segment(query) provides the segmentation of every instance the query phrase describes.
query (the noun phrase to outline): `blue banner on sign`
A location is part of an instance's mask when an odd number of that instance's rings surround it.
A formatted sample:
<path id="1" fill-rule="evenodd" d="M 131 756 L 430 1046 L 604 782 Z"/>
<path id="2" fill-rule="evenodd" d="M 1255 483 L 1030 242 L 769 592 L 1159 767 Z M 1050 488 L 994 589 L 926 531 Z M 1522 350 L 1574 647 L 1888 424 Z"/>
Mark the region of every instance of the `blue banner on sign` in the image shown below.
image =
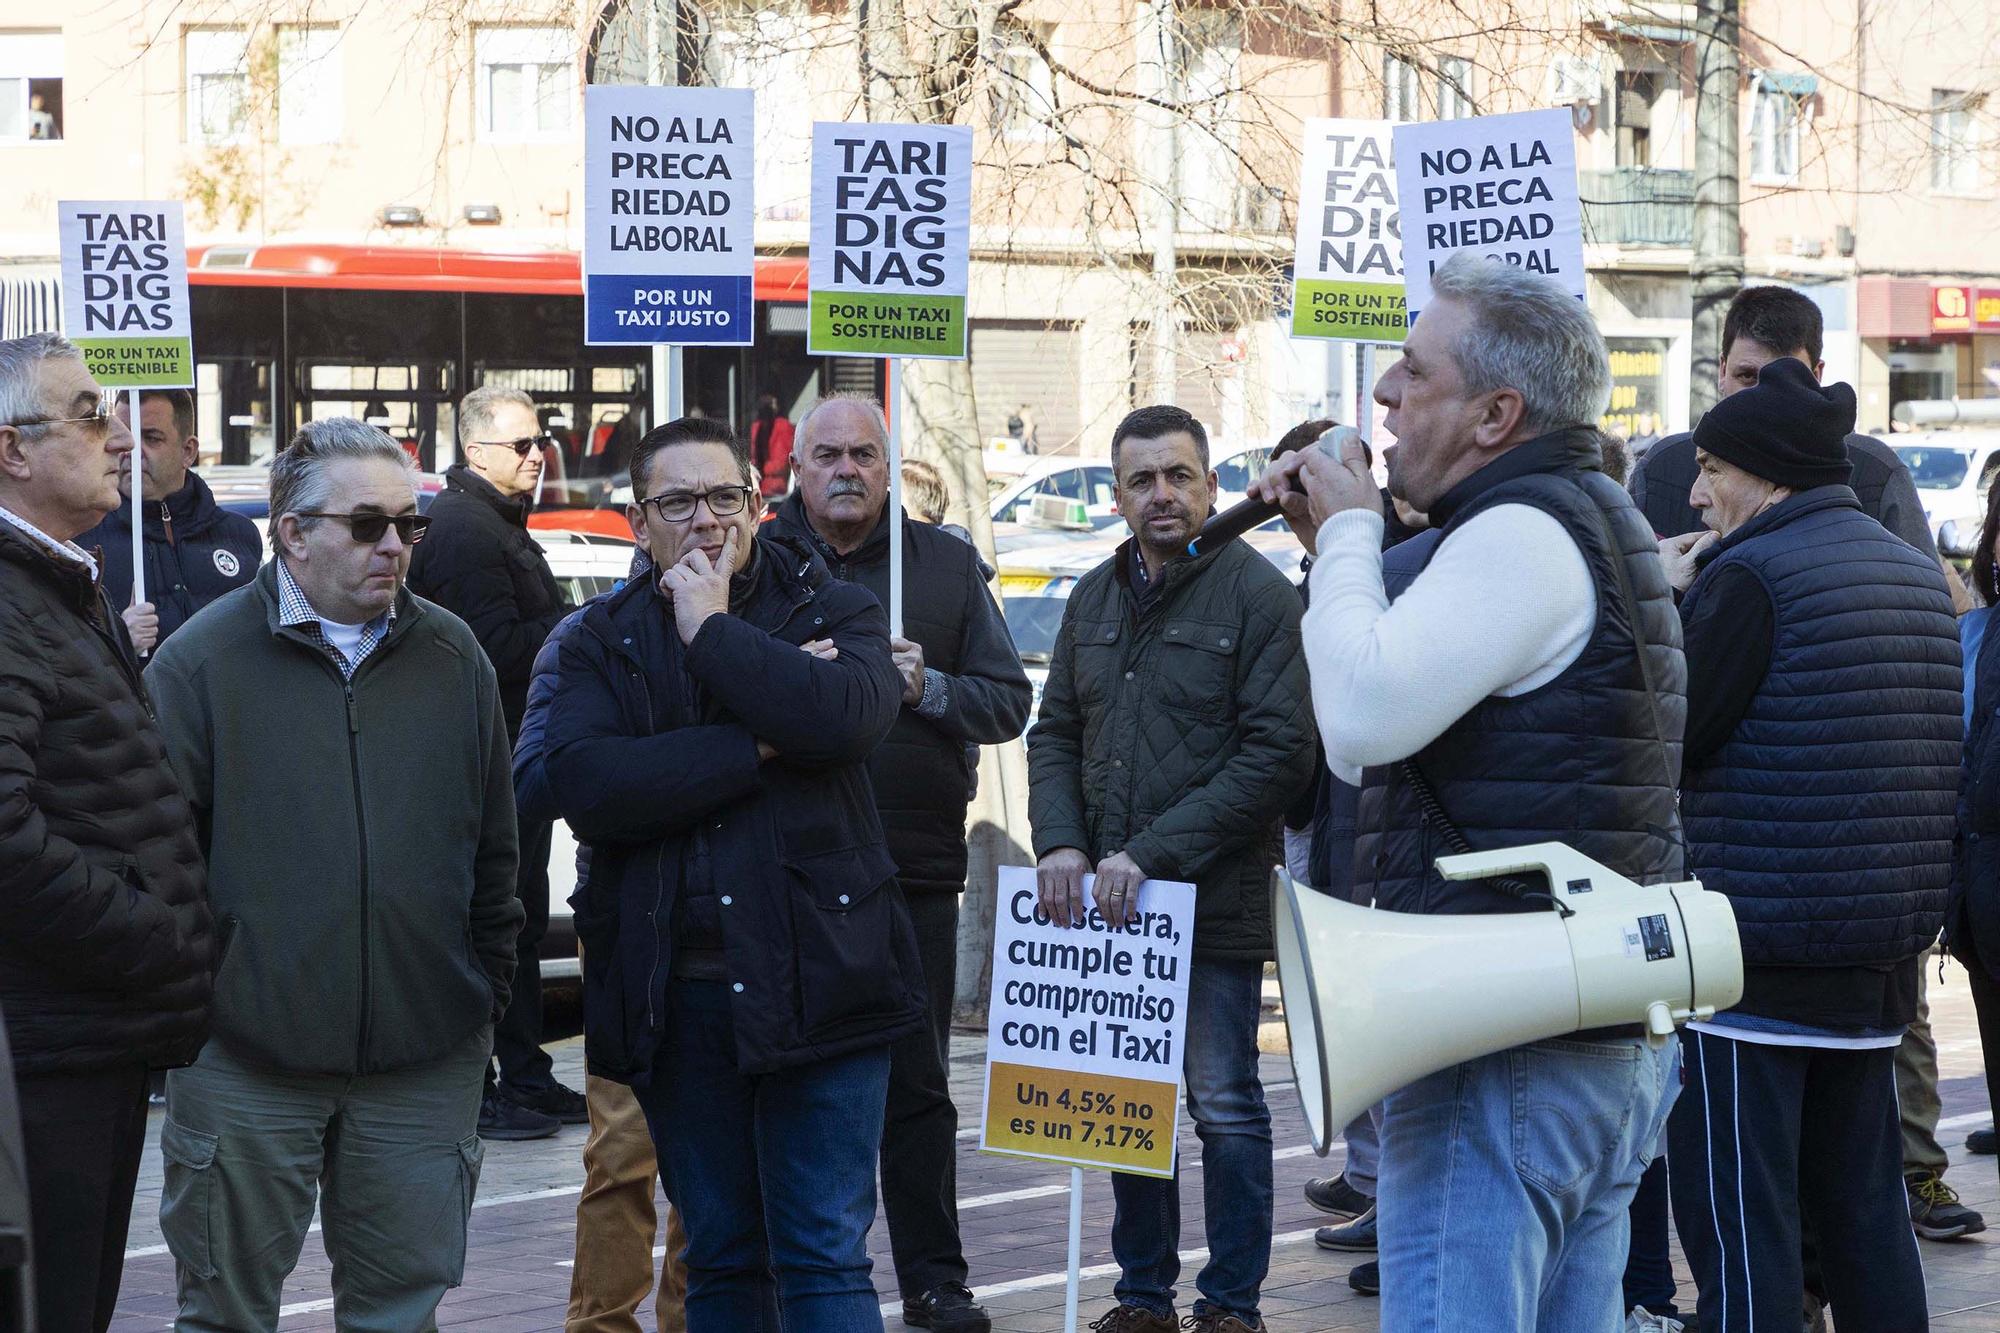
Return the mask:
<path id="1" fill-rule="evenodd" d="M 746 276 L 706 277 L 671 277 L 623 274 L 591 274 L 586 277 L 586 344 L 625 344 L 748 345 L 754 341 L 753 280 Z"/>

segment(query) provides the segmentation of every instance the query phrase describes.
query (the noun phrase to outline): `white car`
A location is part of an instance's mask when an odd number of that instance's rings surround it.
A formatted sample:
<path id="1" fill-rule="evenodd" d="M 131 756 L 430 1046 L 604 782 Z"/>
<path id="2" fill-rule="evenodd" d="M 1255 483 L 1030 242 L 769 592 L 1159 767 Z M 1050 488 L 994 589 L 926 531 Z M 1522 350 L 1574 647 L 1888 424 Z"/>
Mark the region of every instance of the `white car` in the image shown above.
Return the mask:
<path id="1" fill-rule="evenodd" d="M 991 516 L 994 523 L 1026 523 L 1038 497 L 1055 497 L 1081 503 L 1090 526 L 1101 531 L 1122 522 L 1114 501 L 1115 478 L 1109 460 L 1037 459 L 1024 473 L 1001 488 L 992 501 Z M 1214 459 L 1213 466 L 1217 479 L 1217 509 L 1226 509 L 1246 497 L 1249 485 L 1269 463 L 1270 449 L 1264 445 L 1233 450 Z"/>
<path id="2" fill-rule="evenodd" d="M 2000 468 L 2000 430 L 1940 430 L 1892 435 L 1890 444 L 1909 470 L 1940 551 L 1947 556 L 1965 556 L 1973 553 L 1984 521 L 1988 493 Z"/>

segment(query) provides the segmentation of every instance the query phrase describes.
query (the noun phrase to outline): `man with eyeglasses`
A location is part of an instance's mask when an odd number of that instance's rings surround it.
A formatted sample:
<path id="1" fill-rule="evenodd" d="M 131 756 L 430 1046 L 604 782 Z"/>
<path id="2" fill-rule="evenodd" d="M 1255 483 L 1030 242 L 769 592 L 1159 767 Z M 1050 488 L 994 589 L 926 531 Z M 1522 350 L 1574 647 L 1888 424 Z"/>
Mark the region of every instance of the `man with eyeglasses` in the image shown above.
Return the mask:
<path id="1" fill-rule="evenodd" d="M 146 674 L 207 866 L 220 943 L 212 1037 L 194 1065 L 168 1074 L 160 1231 L 175 1258 L 182 1327 L 271 1329 L 318 1203 L 341 1328 L 431 1328 L 439 1299 L 463 1277 L 466 1223 L 483 1153 L 475 1128 L 495 1021 L 508 1001 L 522 910 L 514 895 L 517 858 L 510 750 L 496 674 L 463 620 L 403 587 L 412 547 L 424 533 L 409 456 L 383 431 L 348 417 L 309 422 L 271 465 L 273 552 L 253 583 L 216 601 L 165 644 Z"/>
<path id="2" fill-rule="evenodd" d="M 468 393 L 458 408 L 458 436 L 464 461 L 446 469 L 444 491 L 431 503 L 427 538 L 410 559 L 410 590 L 456 613 L 470 626 L 497 674 L 510 743 L 518 737 L 535 656 L 556 624 L 571 610 L 527 524 L 543 468 L 544 435 L 531 396 L 520 390 L 487 384 Z M 480 1116 L 480 1136 L 491 1140 L 514 1141 L 547 1137 L 564 1124 L 587 1123 L 586 1099 L 554 1078 L 551 1058 L 542 1048 L 542 993 L 538 953 L 549 924 L 551 823 L 534 819 L 519 825 L 521 855 L 517 892 L 526 914 L 520 937 L 511 998 L 493 1037 L 499 1078 L 489 1070 Z"/>
<path id="3" fill-rule="evenodd" d="M 192 818 L 155 723 L 124 626 L 96 581 L 96 561 L 73 540 L 118 505 L 118 480 L 134 445 L 74 346 L 55 334 L 0 341 L 0 902 L 7 924 L 0 936 L 0 1009 L 11 1045 L 32 1229 L 37 1316 L 43 1333 L 95 1333 L 114 1317 L 133 1196 L 146 1136 L 148 1071 L 191 1061 L 207 1032 L 213 932 Z"/>
<path id="4" fill-rule="evenodd" d="M 559 631 L 546 669 L 555 679 L 526 725 L 544 747 L 543 773 L 553 805 L 593 854 L 575 914 L 583 949 L 585 1045 L 589 1072 L 633 1085 L 657 1147 L 667 1195 L 685 1216 L 689 1333 L 881 1328 L 867 1247 L 892 1042 L 923 1027 L 923 992 L 913 933 L 871 794 L 864 764 L 895 720 L 901 688 L 882 608 L 864 588 L 832 578 L 810 546 L 756 529 L 756 474 L 744 445 L 719 421 L 683 419 L 649 431 L 633 452 L 631 521 L 659 571 L 591 604 Z"/>

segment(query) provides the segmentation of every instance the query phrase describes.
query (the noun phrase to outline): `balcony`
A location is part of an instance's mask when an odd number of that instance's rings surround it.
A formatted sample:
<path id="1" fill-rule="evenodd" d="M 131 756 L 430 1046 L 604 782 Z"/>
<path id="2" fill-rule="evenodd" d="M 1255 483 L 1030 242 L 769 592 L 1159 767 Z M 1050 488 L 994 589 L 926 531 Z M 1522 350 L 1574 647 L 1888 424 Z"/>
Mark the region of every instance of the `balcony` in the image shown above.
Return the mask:
<path id="1" fill-rule="evenodd" d="M 1578 173 L 1582 207 L 1584 238 L 1588 244 L 1691 248 L 1694 192 L 1693 172 L 1685 170 L 1622 167 L 1605 170 L 1583 169 Z"/>

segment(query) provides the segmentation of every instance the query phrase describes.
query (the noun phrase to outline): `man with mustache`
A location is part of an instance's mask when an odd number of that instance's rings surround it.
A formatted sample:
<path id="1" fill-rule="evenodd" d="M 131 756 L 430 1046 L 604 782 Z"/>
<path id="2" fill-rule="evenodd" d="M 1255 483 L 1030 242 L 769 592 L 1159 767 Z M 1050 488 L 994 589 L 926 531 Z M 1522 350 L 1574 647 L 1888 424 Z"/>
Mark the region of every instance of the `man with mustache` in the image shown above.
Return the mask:
<path id="1" fill-rule="evenodd" d="M 1179 407 L 1160 405 L 1134 410 L 1116 427 L 1110 448 L 1118 504 L 1133 536 L 1073 590 L 1058 635 L 1039 720 L 1029 733 L 1030 807 L 1042 905 L 1059 924 L 1078 923 L 1093 904 L 1115 928 L 1136 911 L 1138 884 L 1147 879 L 1194 881 L 1197 890 L 1184 1067 L 1187 1107 L 1203 1145 L 1205 1224 L 1211 1257 L 1200 1274 L 1190 1327 L 1202 1333 L 1252 1333 L 1263 1328 L 1259 1292 L 1269 1266 L 1273 1200 L 1270 1117 L 1258 1077 L 1256 1040 L 1264 964 L 1273 954 L 1267 878 L 1281 857 L 1279 819 L 1311 780 L 1315 751 L 1297 594 L 1272 564 L 1239 539 L 1197 556 L 1187 548 L 1213 509 L 1216 485 L 1203 424 Z M 1116 1306 L 1091 1326 L 1103 1333 L 1173 1333 L 1180 1219 L 1177 1182 L 1115 1172 L 1113 1248 L 1121 1269 Z M 1097 876 L 1087 902 L 1083 877 Z"/>
<path id="2" fill-rule="evenodd" d="M 974 762 L 967 747 L 1006 742 L 1022 733 L 1032 701 L 1031 688 L 972 545 L 888 506 L 887 426 L 880 407 L 871 400 L 836 397 L 821 401 L 800 424 L 793 461 L 799 485 L 780 507 L 770 529 L 817 551 L 836 578 L 857 583 L 888 603 L 890 521 L 903 523 L 904 636 L 890 639 L 903 690 L 895 726 L 867 763 L 871 788 L 916 932 L 928 999 L 927 1026 L 893 1045 L 881 1159 L 884 1210 L 908 1325 L 953 1333 L 987 1333 L 991 1319 L 971 1298 L 955 1206 L 956 1113 L 948 1084 L 950 1023 L 955 987 L 959 895 L 966 881 L 965 823 Z"/>

